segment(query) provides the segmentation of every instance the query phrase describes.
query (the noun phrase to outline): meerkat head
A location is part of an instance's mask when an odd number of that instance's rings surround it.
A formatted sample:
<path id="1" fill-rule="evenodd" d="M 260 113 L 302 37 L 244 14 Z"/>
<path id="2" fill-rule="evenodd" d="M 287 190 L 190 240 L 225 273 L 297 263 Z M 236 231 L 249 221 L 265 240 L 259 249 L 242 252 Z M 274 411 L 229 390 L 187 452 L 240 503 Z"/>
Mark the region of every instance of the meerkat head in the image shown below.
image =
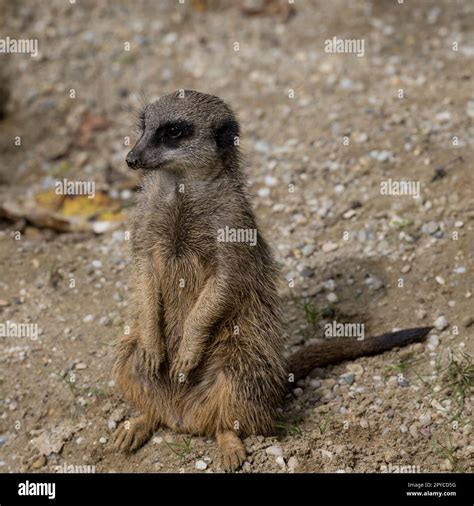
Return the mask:
<path id="1" fill-rule="evenodd" d="M 181 90 L 165 96 L 146 106 L 140 116 L 140 124 L 141 136 L 126 158 L 127 165 L 132 169 L 163 170 L 174 172 L 182 176 L 207 177 L 219 172 L 227 166 L 236 166 L 238 158 L 239 125 L 231 109 L 218 97 L 193 91 Z"/>

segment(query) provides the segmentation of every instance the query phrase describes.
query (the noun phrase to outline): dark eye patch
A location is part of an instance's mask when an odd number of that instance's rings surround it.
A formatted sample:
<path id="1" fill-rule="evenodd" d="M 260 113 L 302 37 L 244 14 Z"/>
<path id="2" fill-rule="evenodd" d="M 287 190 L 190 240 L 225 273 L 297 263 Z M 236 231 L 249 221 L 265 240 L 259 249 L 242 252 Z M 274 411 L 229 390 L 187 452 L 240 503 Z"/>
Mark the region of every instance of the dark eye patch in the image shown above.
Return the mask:
<path id="1" fill-rule="evenodd" d="M 192 124 L 184 121 L 180 121 L 178 122 L 170 122 L 160 126 L 156 131 L 154 135 L 154 141 L 157 145 L 161 143 L 168 147 L 174 148 L 178 146 L 181 141 L 192 136 L 194 132 L 194 128 Z"/>
<path id="2" fill-rule="evenodd" d="M 239 127 L 238 123 L 234 120 L 227 120 L 217 128 L 214 133 L 216 144 L 219 150 L 223 152 L 231 150 L 235 148 L 235 142 L 239 135 Z"/>

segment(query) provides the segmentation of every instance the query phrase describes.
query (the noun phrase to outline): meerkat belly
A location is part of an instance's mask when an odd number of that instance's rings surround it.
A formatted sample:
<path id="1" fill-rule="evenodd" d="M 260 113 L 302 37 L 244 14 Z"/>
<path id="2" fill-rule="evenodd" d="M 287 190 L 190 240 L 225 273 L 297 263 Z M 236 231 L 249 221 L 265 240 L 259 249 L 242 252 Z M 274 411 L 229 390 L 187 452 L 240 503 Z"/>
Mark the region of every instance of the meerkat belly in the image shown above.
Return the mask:
<path id="1" fill-rule="evenodd" d="M 208 270 L 202 259 L 196 256 L 189 255 L 159 262 L 159 278 L 161 297 L 162 325 L 166 343 L 169 353 L 174 354 L 182 337 L 185 320 L 190 313 L 204 287 L 206 281 L 209 275 Z"/>

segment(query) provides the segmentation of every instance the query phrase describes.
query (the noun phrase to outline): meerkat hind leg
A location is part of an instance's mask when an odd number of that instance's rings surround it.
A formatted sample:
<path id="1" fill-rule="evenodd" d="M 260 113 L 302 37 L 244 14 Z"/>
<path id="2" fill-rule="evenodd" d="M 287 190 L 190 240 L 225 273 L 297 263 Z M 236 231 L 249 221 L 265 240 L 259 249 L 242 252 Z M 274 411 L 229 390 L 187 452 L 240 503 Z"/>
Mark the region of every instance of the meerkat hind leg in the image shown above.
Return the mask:
<path id="1" fill-rule="evenodd" d="M 142 446 L 150 439 L 159 424 L 154 418 L 146 415 L 142 415 L 126 422 L 116 431 L 114 445 L 116 449 L 125 452 L 132 452 L 139 449 Z"/>
<path id="2" fill-rule="evenodd" d="M 217 433 L 216 437 L 221 459 L 221 467 L 226 471 L 233 471 L 237 469 L 242 465 L 246 458 L 246 450 L 239 436 L 233 430 L 229 430 L 223 431 Z"/>

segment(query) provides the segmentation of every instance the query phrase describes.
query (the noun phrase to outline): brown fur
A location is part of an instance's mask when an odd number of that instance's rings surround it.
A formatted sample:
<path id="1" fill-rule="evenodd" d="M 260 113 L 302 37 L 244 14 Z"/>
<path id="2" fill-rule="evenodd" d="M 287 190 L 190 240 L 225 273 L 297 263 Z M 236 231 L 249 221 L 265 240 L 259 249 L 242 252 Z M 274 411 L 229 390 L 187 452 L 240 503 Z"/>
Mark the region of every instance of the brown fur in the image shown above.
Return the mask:
<path id="1" fill-rule="evenodd" d="M 143 414 L 118 431 L 116 446 L 129 452 L 141 446 L 160 424 L 177 431 L 216 436 L 224 469 L 234 469 L 242 464 L 246 453 L 240 438 L 253 434 L 265 434 L 271 431 L 288 382 L 288 373 L 307 370 L 310 365 L 305 354 L 297 355 L 288 366 L 283 356 L 282 327 L 276 286 L 278 273 L 271 253 L 264 239 L 257 233 L 256 246 L 243 242 L 219 242 L 218 231 L 227 227 L 235 229 L 258 229 L 247 196 L 240 167 L 238 146 L 234 141 L 238 136 L 238 125 L 231 110 L 217 97 L 190 91 L 165 96 L 145 109 L 142 136 L 127 157 L 129 165 L 145 170 L 143 189 L 131 223 L 135 286 L 132 304 L 132 334 L 123 337 L 118 347 L 115 368 L 118 385 L 125 397 Z M 192 134 L 177 141 L 160 137 L 163 127 L 183 120 L 192 126 Z M 329 348 L 324 353 L 333 359 L 344 358 L 344 353 L 332 353 Z M 310 361 L 317 365 L 318 352 L 313 350 Z M 359 342 L 351 348 L 362 349 Z"/>

